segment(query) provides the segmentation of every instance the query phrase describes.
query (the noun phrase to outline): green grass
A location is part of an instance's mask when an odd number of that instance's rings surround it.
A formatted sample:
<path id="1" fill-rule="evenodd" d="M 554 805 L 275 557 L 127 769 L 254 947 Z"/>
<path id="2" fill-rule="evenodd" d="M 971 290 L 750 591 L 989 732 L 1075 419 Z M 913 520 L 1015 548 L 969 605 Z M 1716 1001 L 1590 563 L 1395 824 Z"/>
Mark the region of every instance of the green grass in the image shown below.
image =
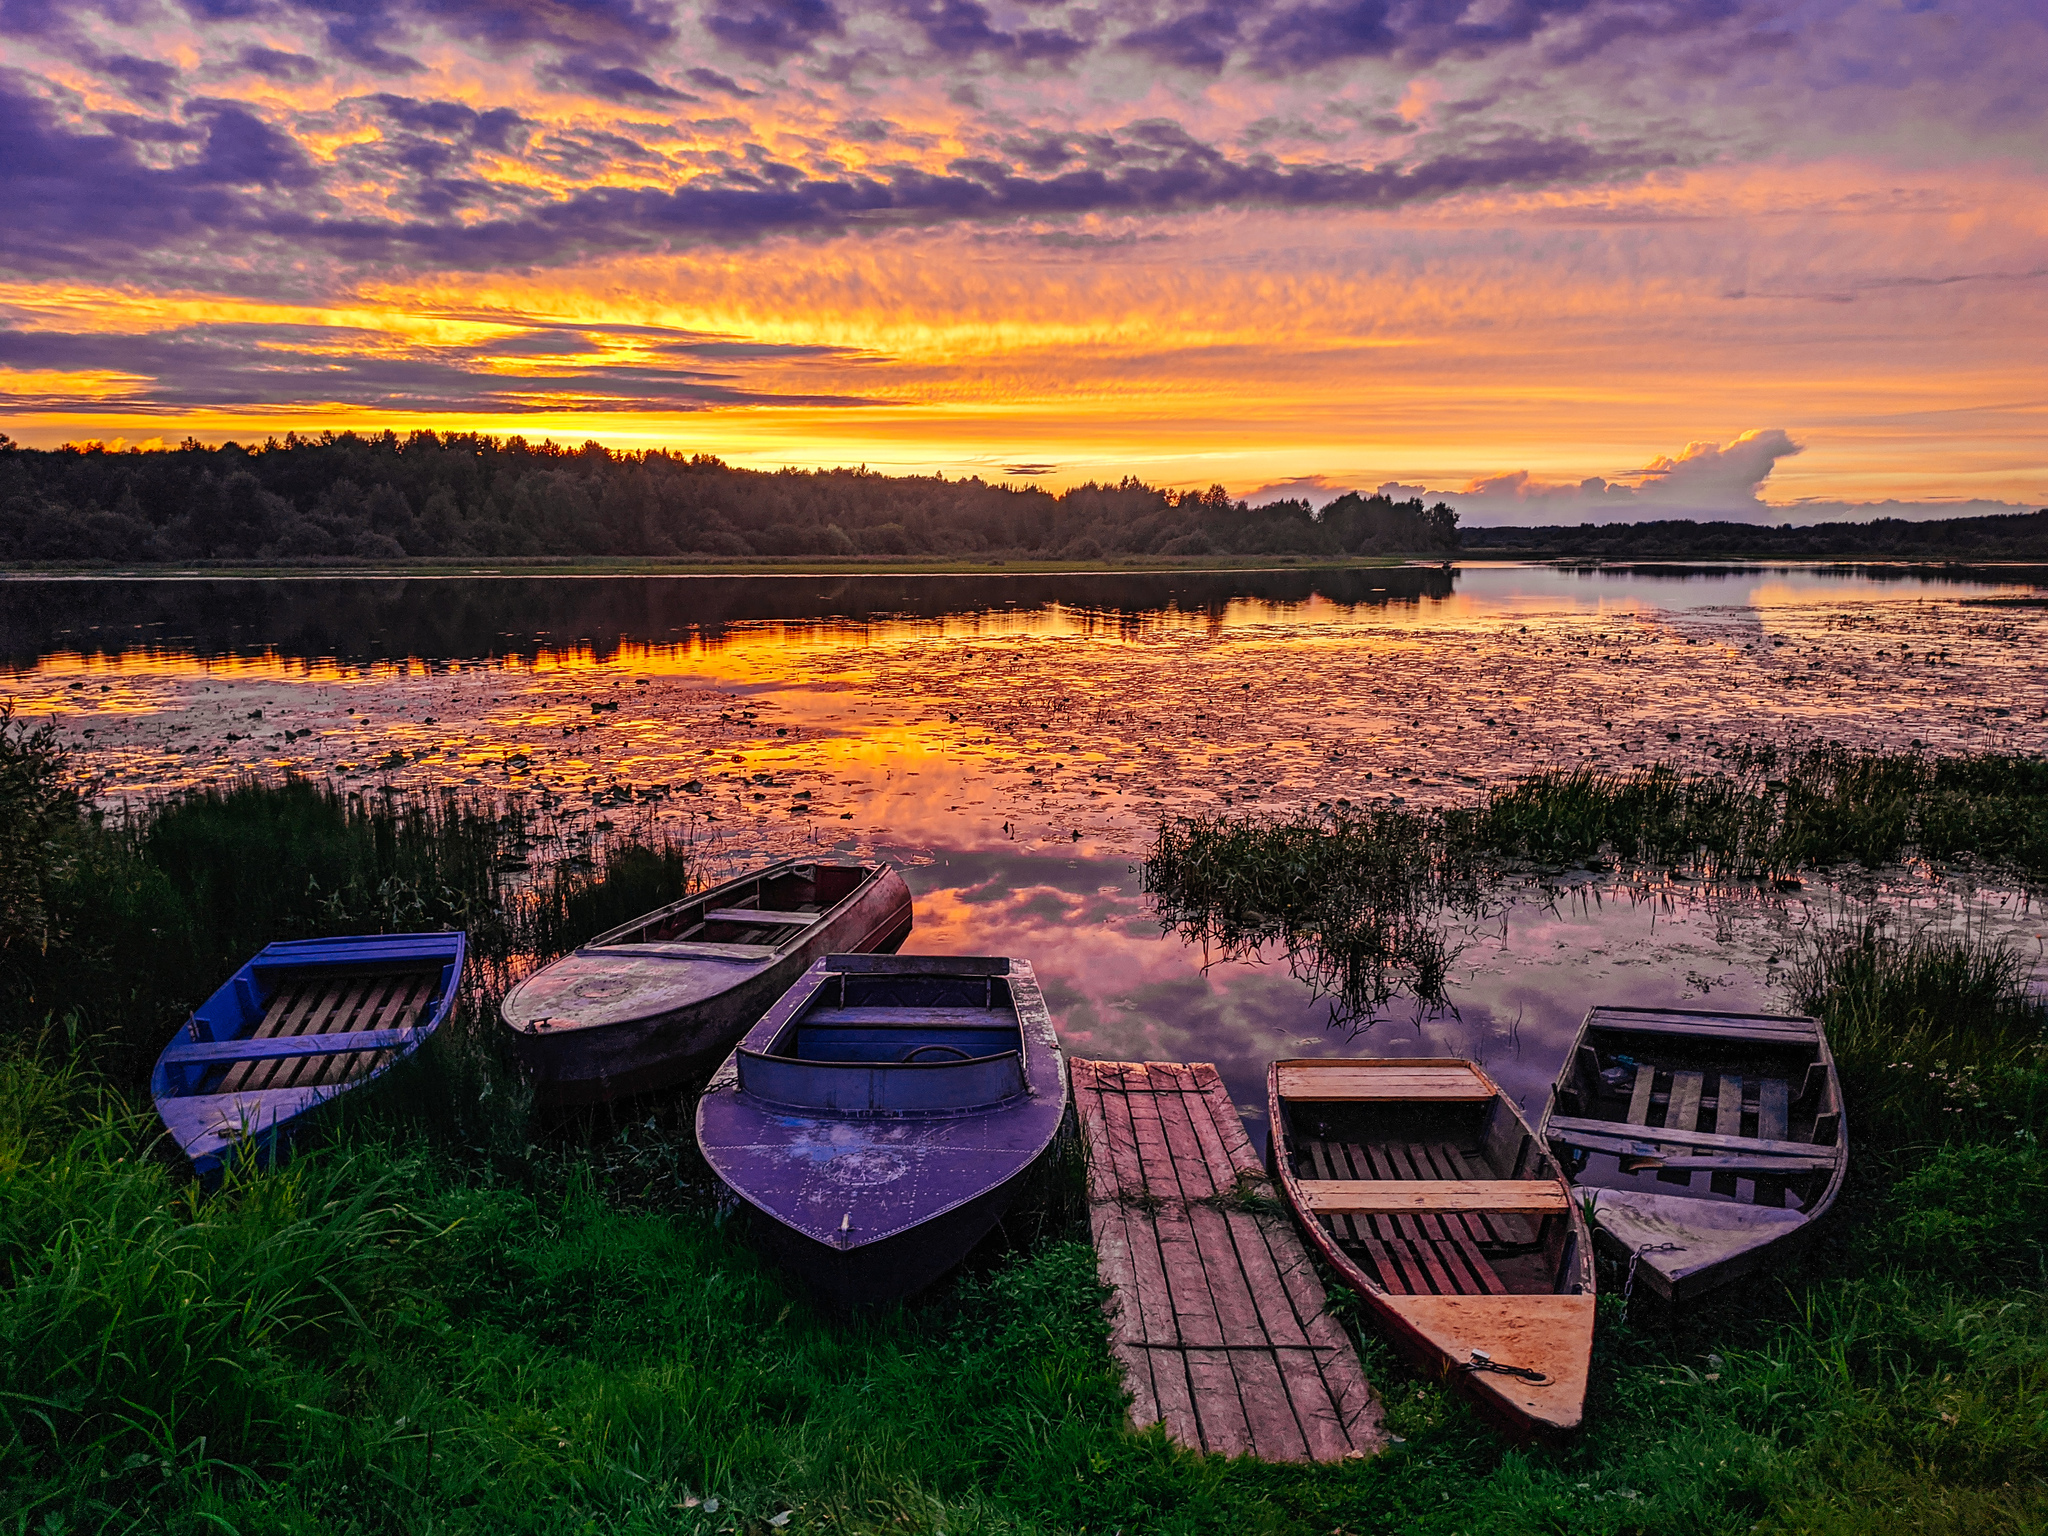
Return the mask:
<path id="1" fill-rule="evenodd" d="M 536 1121 L 480 1028 L 487 989 L 414 1060 L 353 1102 L 284 1169 L 236 1175 L 211 1194 L 189 1181 L 83 1021 L 47 1022 L 12 992 L 0 1062 L 0 1532 L 727 1533 L 1364 1533 L 1729 1536 L 1856 1532 L 1948 1536 L 2037 1531 L 2048 1521 L 2048 1321 L 2042 1241 L 2048 1222 L 2040 1015 L 2003 952 L 1845 930 L 1815 947 L 1797 985 L 1838 1030 L 1851 1086 L 1852 1188 L 1822 1247 L 1676 1318 L 1604 1300 L 1586 1439 L 1566 1455 L 1509 1452 L 1436 1383 L 1403 1373 L 1372 1334 L 1361 1345 L 1401 1443 L 1376 1459 L 1312 1469 L 1204 1459 L 1127 1429 L 1069 1154 L 969 1267 L 910 1308 L 852 1323 L 825 1316 L 749 1248 L 743 1217 L 725 1215 L 694 1152 L 687 1099 L 564 1124 Z M 243 791 L 207 806 L 182 848 L 246 847 L 218 818 L 262 820 L 278 808 Z M 602 864 L 565 873 L 588 901 L 559 907 L 558 940 L 607 922 L 613 893 Z M 1236 886 L 1243 909 L 1288 917 L 1285 889 Z M 36 861 L 74 857 L 66 833 L 20 866 L 40 890 Z M 226 913 L 187 875 L 172 883 L 199 913 Z M 274 874 L 281 893 L 312 877 L 289 854 Z M 408 866 L 361 865 L 368 892 Z M 1938 1081 L 1917 1066 L 1928 1051 L 1949 1065 Z"/>

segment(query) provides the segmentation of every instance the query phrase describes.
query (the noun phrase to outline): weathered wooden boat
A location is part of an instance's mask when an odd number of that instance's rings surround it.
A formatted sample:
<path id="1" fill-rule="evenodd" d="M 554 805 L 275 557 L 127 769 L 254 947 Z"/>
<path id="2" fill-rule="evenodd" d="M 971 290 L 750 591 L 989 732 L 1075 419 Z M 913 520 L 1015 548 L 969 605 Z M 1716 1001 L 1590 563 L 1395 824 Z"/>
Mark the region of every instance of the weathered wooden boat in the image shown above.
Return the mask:
<path id="1" fill-rule="evenodd" d="M 818 960 L 754 1028 L 713 1077 L 697 1108 L 698 1141 L 710 1166 L 738 1198 L 761 1215 L 752 1227 L 762 1244 L 829 1302 L 847 1308 L 880 1305 L 912 1294 L 954 1267 L 995 1224 L 1054 1141 L 1066 1112 L 1067 1080 L 1053 1027 L 1029 962 L 997 957 L 834 955 Z"/>
<path id="2" fill-rule="evenodd" d="M 557 1105 L 594 1103 L 669 1086 L 709 1071 L 815 960 L 826 953 L 893 951 L 912 930 L 911 897 L 901 876 L 885 864 L 792 860 L 767 866 L 609 931 L 529 976 L 506 994 L 500 1013 L 515 1055 L 531 1076 L 540 1102 Z"/>
<path id="3" fill-rule="evenodd" d="M 1748 1272 L 1803 1234 L 1834 1202 L 1846 1174 L 1847 1138 L 1840 1084 L 1822 1026 L 1810 1017 L 1596 1007 L 1589 1011 L 1550 1095 L 1540 1133 L 1593 1204 L 1596 1234 L 1636 1264 L 1638 1282 L 1669 1301 L 1683 1301 Z"/>
<path id="4" fill-rule="evenodd" d="M 1487 1421 L 1516 1440 L 1564 1441 L 1582 1425 L 1595 1319 L 1595 1284 L 1590 1238 L 1561 1172 L 1508 1098 L 1478 1065 L 1455 1059 L 1276 1061 L 1269 1073 L 1270 1161 L 1306 1236 L 1355 1291 L 1403 1356 L 1421 1370 L 1440 1373 Z"/>
<path id="5" fill-rule="evenodd" d="M 370 1081 L 410 1054 L 444 1022 L 456 1005 L 466 941 L 460 931 L 333 938 L 275 943 L 264 948 L 197 1009 L 160 1055 L 152 1075 L 152 1098 L 168 1130 L 203 1178 L 216 1178 L 230 1160 L 268 1161 L 285 1148 L 296 1125 L 319 1106 Z"/>

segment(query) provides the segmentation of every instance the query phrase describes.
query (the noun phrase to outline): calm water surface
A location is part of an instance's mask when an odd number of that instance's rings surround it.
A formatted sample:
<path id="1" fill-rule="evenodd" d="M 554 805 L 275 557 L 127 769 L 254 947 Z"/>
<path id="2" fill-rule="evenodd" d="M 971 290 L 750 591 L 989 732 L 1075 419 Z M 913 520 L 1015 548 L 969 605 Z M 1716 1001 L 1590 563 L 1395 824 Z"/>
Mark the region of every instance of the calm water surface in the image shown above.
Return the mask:
<path id="1" fill-rule="evenodd" d="M 1795 897 L 1701 898 L 1676 882 L 1629 890 L 1582 877 L 1530 882 L 1463 927 L 1449 1010 L 1397 1006 L 1363 1032 L 1337 1025 L 1281 957 L 1217 963 L 1162 933 L 1138 886 L 1137 862 L 1161 816 L 1222 809 L 1279 812 L 1338 802 L 1468 803 L 1498 781 L 1556 764 L 1709 763 L 1727 745 L 1769 742 L 2039 750 L 2048 735 L 2048 609 L 1997 603 L 2012 587 L 1801 568 L 1583 572 L 1510 565 L 1341 572 L 901 578 L 792 577 L 19 580 L 0 583 L 0 661 L 19 714 L 54 719 L 109 805 L 245 774 L 315 773 L 358 788 L 454 784 L 523 797 L 567 820 L 652 816 L 695 838 L 713 877 L 768 857 L 833 849 L 899 860 L 919 898 L 914 950 L 1013 953 L 1034 960 L 1070 1048 L 1087 1055 L 1216 1060 L 1242 1105 L 1255 1111 L 1276 1054 L 1471 1054 L 1533 1106 L 1590 1002 L 1783 1007 L 1777 980 L 1803 926 L 1881 903 L 1903 924 L 1976 921 L 2041 951 L 2040 916 L 2008 892 L 1962 892 L 1906 870 L 1885 882 L 1813 883 Z"/>

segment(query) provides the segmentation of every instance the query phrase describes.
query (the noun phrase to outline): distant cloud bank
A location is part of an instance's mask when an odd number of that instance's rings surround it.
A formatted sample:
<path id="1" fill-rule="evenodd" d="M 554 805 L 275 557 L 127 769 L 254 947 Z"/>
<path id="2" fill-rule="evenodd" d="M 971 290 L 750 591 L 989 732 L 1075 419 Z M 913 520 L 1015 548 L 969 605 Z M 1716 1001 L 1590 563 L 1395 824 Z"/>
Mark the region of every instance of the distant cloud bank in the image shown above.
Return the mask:
<path id="1" fill-rule="evenodd" d="M 1689 442 L 1676 456 L 1659 455 L 1641 469 L 1611 480 L 1596 475 L 1574 483 L 1543 483 L 1524 470 L 1481 477 L 1455 489 L 1385 482 L 1372 489 L 1393 499 L 1448 503 L 1473 526 L 1541 526 L 1679 519 L 1801 524 L 1897 518 L 1917 521 L 2035 511 L 2035 504 L 1985 500 L 1856 502 L 1814 499 L 1773 505 L 1761 493 L 1778 461 L 1801 453 L 1805 447 L 1782 428 L 1747 430 L 1725 445 L 1702 441 Z M 1318 475 L 1265 485 L 1246 498 L 1256 506 L 1296 496 L 1320 503 L 1359 487 Z"/>

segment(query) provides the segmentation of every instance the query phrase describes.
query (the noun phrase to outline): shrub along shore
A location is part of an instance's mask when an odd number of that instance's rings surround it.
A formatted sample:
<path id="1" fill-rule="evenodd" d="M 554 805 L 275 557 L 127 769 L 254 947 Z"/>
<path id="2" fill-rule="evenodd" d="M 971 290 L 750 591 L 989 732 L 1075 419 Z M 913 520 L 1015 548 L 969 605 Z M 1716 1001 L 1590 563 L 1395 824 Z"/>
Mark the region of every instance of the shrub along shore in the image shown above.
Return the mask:
<path id="1" fill-rule="evenodd" d="M 1363 1351 L 1402 1442 L 1377 1459 L 1321 1469 L 1210 1462 L 1125 1430 L 1090 1248 L 1061 1178 L 957 1277 L 905 1310 L 853 1324 L 830 1320 L 749 1252 L 741 1220 L 724 1218 L 694 1154 L 686 1099 L 549 1124 L 533 1116 L 479 1021 L 509 973 L 683 887 L 689 854 L 631 826 L 590 847 L 504 808 L 443 798 L 351 800 L 314 785 L 249 786 L 168 804 L 135 826 L 106 826 L 68 795 L 51 745 L 9 725 L 0 746 L 0 1530 L 235 1532 L 1479 1533 L 2025 1532 L 2048 1520 L 2048 1325 L 2040 1238 L 2048 1223 L 2042 1010 L 2018 955 L 1979 943 L 1842 929 L 1809 950 L 1787 1001 L 1826 1016 L 1846 1075 L 1854 1152 L 1851 1190 L 1809 1257 L 1676 1318 L 1606 1299 L 1586 1439 L 1563 1456 L 1508 1452 L 1435 1383 L 1405 1375 L 1369 1333 Z M 466 923 L 485 962 L 459 1020 L 288 1165 L 202 1195 L 165 1150 L 137 1077 L 179 1014 L 266 939 L 331 927 L 427 926 Z M 1267 863 L 1253 879 L 1201 840 L 1182 849 L 1177 899 L 1211 883 L 1289 938 L 1340 918 L 1304 898 L 1330 851 L 1295 827 L 1292 872 Z M 1439 893 L 1485 872 L 1436 829 L 1357 817 L 1321 835 L 1391 892 L 1398 863 L 1428 852 Z"/>

